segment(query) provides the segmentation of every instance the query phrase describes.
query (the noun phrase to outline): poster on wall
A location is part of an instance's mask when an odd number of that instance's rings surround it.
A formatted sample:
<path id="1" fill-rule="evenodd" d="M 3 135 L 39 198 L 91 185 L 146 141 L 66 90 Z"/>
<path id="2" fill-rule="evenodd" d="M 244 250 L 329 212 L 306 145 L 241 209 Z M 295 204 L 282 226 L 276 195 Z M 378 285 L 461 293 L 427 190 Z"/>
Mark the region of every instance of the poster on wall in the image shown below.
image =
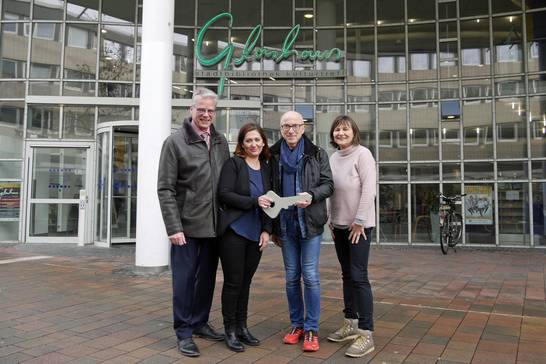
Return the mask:
<path id="1" fill-rule="evenodd" d="M 486 185 L 467 185 L 465 188 L 465 223 L 468 225 L 493 225 L 493 193 L 492 186 Z"/>
<path id="2" fill-rule="evenodd" d="M 0 183 L 0 220 L 4 220 L 19 219 L 20 209 L 20 183 Z"/>

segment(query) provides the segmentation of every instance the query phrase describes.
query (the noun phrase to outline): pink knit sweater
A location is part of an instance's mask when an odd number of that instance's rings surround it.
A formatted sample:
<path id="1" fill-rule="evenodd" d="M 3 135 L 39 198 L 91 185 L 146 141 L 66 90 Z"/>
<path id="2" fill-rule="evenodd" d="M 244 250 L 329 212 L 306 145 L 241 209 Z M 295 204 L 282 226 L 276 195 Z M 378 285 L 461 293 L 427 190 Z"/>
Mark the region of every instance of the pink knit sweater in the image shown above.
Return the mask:
<path id="1" fill-rule="evenodd" d="M 376 194 L 376 163 L 370 151 L 364 147 L 359 145 L 336 151 L 330 158 L 330 162 L 334 183 L 334 192 L 329 201 L 330 213 L 330 222 L 336 226 L 349 226 L 353 223 L 358 223 L 366 228 L 375 226 L 375 206 L 374 201 Z"/>

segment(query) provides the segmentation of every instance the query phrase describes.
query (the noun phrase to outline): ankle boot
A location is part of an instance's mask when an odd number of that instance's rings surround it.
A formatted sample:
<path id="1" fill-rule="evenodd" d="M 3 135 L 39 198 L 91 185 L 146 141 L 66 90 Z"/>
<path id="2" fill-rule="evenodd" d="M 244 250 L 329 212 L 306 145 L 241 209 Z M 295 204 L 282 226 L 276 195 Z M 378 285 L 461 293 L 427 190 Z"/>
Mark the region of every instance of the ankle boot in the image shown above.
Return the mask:
<path id="1" fill-rule="evenodd" d="M 243 345 L 239 340 L 237 336 L 234 328 L 226 328 L 225 333 L 225 342 L 227 347 L 231 350 L 235 352 L 243 352 L 245 349 Z"/>
<path id="2" fill-rule="evenodd" d="M 245 324 L 244 326 L 240 327 L 237 328 L 237 336 L 240 341 L 250 346 L 256 346 L 260 345 L 260 340 L 255 337 L 249 332 L 249 331 Z"/>

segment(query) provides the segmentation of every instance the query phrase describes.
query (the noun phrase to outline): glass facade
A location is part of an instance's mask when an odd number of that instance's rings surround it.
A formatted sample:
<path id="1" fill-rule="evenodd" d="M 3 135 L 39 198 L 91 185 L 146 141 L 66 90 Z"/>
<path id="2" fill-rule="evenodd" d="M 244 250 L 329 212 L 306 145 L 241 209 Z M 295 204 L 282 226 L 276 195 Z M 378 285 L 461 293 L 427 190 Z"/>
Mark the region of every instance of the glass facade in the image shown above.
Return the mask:
<path id="1" fill-rule="evenodd" d="M 370 148 L 378 163 L 377 233 L 373 237 L 380 244 L 437 244 L 438 234 L 435 194 L 468 193 L 461 208 L 464 221 L 464 243 L 505 246 L 545 246 L 546 156 L 546 3 L 535 1 L 450 0 L 223 0 L 219 1 L 179 0 L 175 1 L 172 79 L 172 100 L 188 101 L 195 87 L 204 86 L 218 90 L 218 79 L 200 77 L 196 71 L 221 70 L 222 66 L 202 66 L 196 58 L 195 41 L 200 28 L 213 16 L 228 11 L 234 16 L 231 28 L 225 18 L 215 23 L 203 39 L 201 53 L 209 58 L 233 44 L 235 57 L 241 57 L 251 30 L 260 23 L 263 28 L 255 46 L 281 50 L 286 37 L 294 25 L 301 26 L 293 50 L 340 48 L 345 54 L 339 63 L 331 60 L 306 62 L 293 58 L 245 62 L 232 69 L 240 71 L 341 71 L 342 77 L 290 78 L 231 78 L 225 82 L 224 98 L 234 106 L 218 111 L 216 125 L 232 143 L 240 126 L 249 121 L 262 123 L 271 142 L 279 138 L 278 123 L 282 113 L 295 108 L 305 116 L 307 135 L 331 153 L 328 134 L 331 123 L 338 114 L 348 114 L 359 123 L 362 143 Z M 135 177 L 136 166 L 105 170 L 100 162 L 116 139 L 134 154 L 137 147 L 115 134 L 107 138 L 97 130 L 113 122 L 138 120 L 142 7 L 142 0 L 0 0 L 0 241 L 22 241 L 36 231 L 19 232 L 32 220 L 38 206 L 31 205 L 25 192 L 34 176 L 23 162 L 40 145 L 86 142 L 95 145 L 93 176 L 126 181 Z M 124 191 L 95 191 L 93 237 L 105 236 L 105 226 L 111 226 L 110 237 L 132 232 L 131 219 L 136 186 L 133 180 L 130 199 Z M 56 221 L 57 226 L 74 226 L 73 213 L 49 207 L 49 222 Z M 173 101 L 173 129 L 187 116 L 186 108 Z M 116 211 L 104 211 L 105 198 L 115 198 Z M 131 161 L 134 156 L 118 156 L 120 161 Z M 109 225 L 103 221 L 109 213 L 112 220 Z"/>

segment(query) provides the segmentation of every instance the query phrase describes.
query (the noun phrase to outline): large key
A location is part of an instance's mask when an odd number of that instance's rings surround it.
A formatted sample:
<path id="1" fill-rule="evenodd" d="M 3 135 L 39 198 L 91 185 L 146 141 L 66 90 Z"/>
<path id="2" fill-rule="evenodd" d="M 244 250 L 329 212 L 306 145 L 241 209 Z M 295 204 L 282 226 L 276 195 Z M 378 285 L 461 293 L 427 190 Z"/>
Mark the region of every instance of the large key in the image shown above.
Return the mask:
<path id="1" fill-rule="evenodd" d="M 300 195 L 293 196 L 287 197 L 280 197 L 274 191 L 269 191 L 264 195 L 273 200 L 269 208 L 262 209 L 269 217 L 273 218 L 277 217 L 281 209 L 285 209 L 296 204 L 298 202 L 312 202 L 312 196 L 308 193 L 304 193 Z"/>

